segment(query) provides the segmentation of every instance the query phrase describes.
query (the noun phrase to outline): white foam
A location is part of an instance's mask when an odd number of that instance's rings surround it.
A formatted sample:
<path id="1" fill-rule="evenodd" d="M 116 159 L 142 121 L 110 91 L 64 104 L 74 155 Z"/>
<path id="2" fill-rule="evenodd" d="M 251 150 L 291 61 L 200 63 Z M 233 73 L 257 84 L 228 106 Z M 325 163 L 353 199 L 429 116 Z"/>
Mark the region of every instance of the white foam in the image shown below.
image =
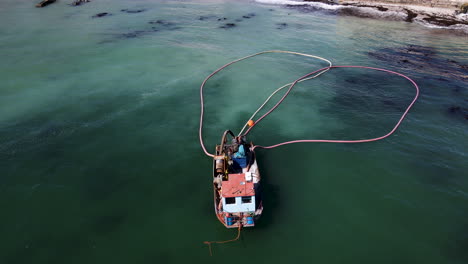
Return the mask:
<path id="1" fill-rule="evenodd" d="M 362 16 L 367 17 L 380 18 L 404 21 L 407 17 L 407 13 L 400 11 L 381 11 L 371 7 L 367 7 L 345 6 L 337 4 L 333 5 L 328 4 L 319 2 L 306 2 L 286 0 L 255 0 L 256 2 L 265 4 L 278 5 L 303 6 L 308 6 L 315 7 L 319 9 L 328 10 L 336 10 L 336 11 L 348 9 L 354 11 L 356 16 Z M 460 30 L 468 33 L 468 25 L 458 24 L 447 27 L 445 26 L 440 26 L 432 24 L 415 19 L 414 21 L 419 24 L 429 28 L 449 29 L 456 30 Z M 461 14 L 457 15 L 457 19 L 468 21 L 468 14 Z M 430 7 L 418 7 L 417 10 L 430 10 Z M 446 13 L 444 9 L 440 9 L 441 15 Z"/>
<path id="2" fill-rule="evenodd" d="M 458 19 L 468 21 L 468 14 L 458 14 L 457 17 Z"/>
<path id="3" fill-rule="evenodd" d="M 448 29 L 453 30 L 462 31 L 468 34 L 468 25 L 461 24 L 457 24 L 449 26 L 442 26 L 436 25 L 419 20 L 415 20 L 415 22 L 428 28 L 439 29 Z"/>
<path id="4" fill-rule="evenodd" d="M 312 6 L 328 10 L 336 10 L 344 6 L 340 5 L 331 5 L 323 3 L 317 2 L 304 2 L 285 0 L 255 0 L 256 2 L 265 4 L 280 5 L 295 5 L 300 6 L 305 5 Z"/>

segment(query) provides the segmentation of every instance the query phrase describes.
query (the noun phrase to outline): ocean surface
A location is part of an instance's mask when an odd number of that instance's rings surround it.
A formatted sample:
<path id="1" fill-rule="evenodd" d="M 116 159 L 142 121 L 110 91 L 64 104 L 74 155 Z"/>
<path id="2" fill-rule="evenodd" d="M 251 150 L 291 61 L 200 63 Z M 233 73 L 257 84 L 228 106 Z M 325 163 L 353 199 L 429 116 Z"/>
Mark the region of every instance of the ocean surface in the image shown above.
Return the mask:
<path id="1" fill-rule="evenodd" d="M 251 1 L 192 0 L 96 0 L 74 8 L 63 0 L 42 9 L 35 8 L 36 1 L 1 0 L 0 8 L 0 264 L 39 263 L 282 263 L 468 263 L 468 87 L 468 35 L 452 30 L 434 29 L 411 23 L 348 16 L 299 6 L 278 5 Z M 287 50 L 317 55 L 329 59 L 336 65 L 359 65 L 385 68 L 406 74 L 420 85 L 421 96 L 400 128 L 389 139 L 367 144 L 296 144 L 256 152 L 264 184 L 264 214 L 255 228 L 242 230 L 240 241 L 213 246 L 213 258 L 203 241 L 226 240 L 236 237 L 236 230 L 225 229 L 214 216 L 212 193 L 212 160 L 203 153 L 198 140 L 199 88 L 204 78 L 219 67 L 235 59 L 261 51 L 274 49 Z M 293 139 L 360 139 L 384 135 L 391 129 L 416 93 L 413 86 L 401 77 L 363 69 L 333 69 L 318 78 L 299 84 L 279 108 L 252 130 L 248 139 L 259 145 L 270 145 Z M 235 64 L 213 77 L 205 88 L 206 111 L 203 135 L 208 150 L 212 151 L 226 128 L 238 132 L 249 117 L 270 93 L 282 85 L 327 65 L 323 61 L 287 54 L 266 54 Z"/>

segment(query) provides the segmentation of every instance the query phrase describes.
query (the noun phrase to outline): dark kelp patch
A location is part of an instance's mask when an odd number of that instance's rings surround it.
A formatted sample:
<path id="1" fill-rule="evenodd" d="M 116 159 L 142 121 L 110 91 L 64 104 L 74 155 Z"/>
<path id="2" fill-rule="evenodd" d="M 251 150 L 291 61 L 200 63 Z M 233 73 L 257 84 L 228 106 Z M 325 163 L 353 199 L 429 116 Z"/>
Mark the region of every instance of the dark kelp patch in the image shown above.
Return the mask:
<path id="1" fill-rule="evenodd" d="M 441 78 L 447 80 L 454 79 L 466 82 L 468 79 L 466 74 L 467 66 L 458 62 L 457 61 L 445 58 L 438 54 L 435 49 L 418 45 L 407 45 L 407 46 L 388 48 L 383 48 L 376 51 L 368 52 L 368 56 L 383 62 L 401 71 L 412 72 L 417 72 L 425 75 L 429 75 L 436 80 Z M 443 69 L 440 65 L 444 65 Z"/>

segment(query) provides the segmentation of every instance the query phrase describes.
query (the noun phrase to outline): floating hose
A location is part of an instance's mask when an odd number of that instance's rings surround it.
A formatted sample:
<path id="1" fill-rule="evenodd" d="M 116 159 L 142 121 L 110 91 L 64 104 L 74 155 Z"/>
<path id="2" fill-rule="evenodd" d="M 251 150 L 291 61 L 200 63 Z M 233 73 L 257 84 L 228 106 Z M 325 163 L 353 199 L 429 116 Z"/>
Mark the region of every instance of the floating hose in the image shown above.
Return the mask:
<path id="1" fill-rule="evenodd" d="M 419 88 L 415 81 L 407 76 L 397 72 L 379 68 L 360 66 L 332 66 L 330 61 L 317 56 L 294 52 L 274 50 L 257 53 L 235 60 L 219 68 L 208 76 L 203 82 L 200 88 L 200 96 L 201 108 L 199 134 L 200 145 L 207 156 L 214 157 L 214 155 L 208 152 L 204 146 L 202 134 L 204 109 L 203 89 L 205 84 L 210 78 L 223 69 L 237 62 L 259 55 L 267 53 L 286 53 L 293 54 L 315 58 L 328 62 L 330 66 L 309 73 L 297 79 L 293 82 L 280 87 L 271 94 L 262 105 L 258 108 L 240 131 L 239 136 L 245 136 L 262 120 L 274 111 L 286 98 L 297 83 L 312 79 L 317 77 L 333 68 L 355 68 L 375 70 L 397 75 L 406 79 L 414 85 L 416 91 L 415 96 L 391 131 L 382 136 L 368 139 L 348 140 L 313 139 L 305 139 L 288 141 L 268 146 L 255 145 L 251 149 L 259 148 L 270 149 L 289 144 L 318 142 L 325 143 L 362 143 L 376 141 L 386 138 L 395 132 L 402 122 L 416 101 L 419 96 Z M 256 115 L 277 92 L 287 87 L 288 85 L 289 88 L 281 98 L 274 106 L 258 119 L 254 122 L 253 119 Z M 212 255 L 211 243 L 216 243 L 221 244 L 235 241 L 240 238 L 241 225 L 239 225 L 237 237 L 233 239 L 224 241 L 205 241 L 204 243 L 209 246 L 210 255 Z M 246 132 L 242 134 L 247 127 L 248 125 L 249 127 Z"/>
<path id="2" fill-rule="evenodd" d="M 330 61 L 324 58 L 308 54 L 301 53 L 289 51 L 275 50 L 270 50 L 268 51 L 264 51 L 249 55 L 233 61 L 224 65 L 216 70 L 207 77 L 205 79 L 202 84 L 200 88 L 200 93 L 201 111 L 200 115 L 199 136 L 200 143 L 202 148 L 204 152 L 207 156 L 214 157 L 214 155 L 208 152 L 204 144 L 202 134 L 203 125 L 204 109 L 204 104 L 203 89 L 207 81 L 217 73 L 220 71 L 237 62 L 256 56 L 269 53 L 282 53 L 298 55 L 308 57 L 315 58 L 329 63 L 329 67 L 323 69 L 315 72 L 317 75 L 310 77 L 309 76 L 314 74 L 307 75 L 309 77 L 300 77 L 301 81 L 312 79 L 316 77 L 329 70 L 332 65 Z M 250 119 L 254 118 L 254 117 L 264 106 L 271 98 L 275 94 L 282 89 L 293 83 L 289 83 L 279 88 L 271 95 L 267 99 L 253 115 Z M 238 135 L 242 134 L 242 133 L 246 126 L 244 127 Z"/>
<path id="3" fill-rule="evenodd" d="M 310 143 L 314 142 L 329 143 L 362 143 L 375 141 L 383 139 L 394 133 L 400 125 L 416 101 L 419 96 L 419 88 L 415 81 L 403 74 L 397 72 L 379 68 L 360 66 L 329 66 L 309 73 L 299 78 L 292 83 L 283 86 L 279 88 L 274 92 L 267 99 L 255 112 L 238 135 L 246 136 L 251 130 L 254 127 L 262 120 L 277 108 L 284 100 L 288 96 L 292 89 L 297 83 L 314 78 L 333 68 L 355 68 L 368 69 L 385 72 L 403 77 L 412 83 L 416 90 L 415 96 L 391 131 L 382 136 L 368 139 L 350 140 L 311 139 L 305 139 L 288 141 L 269 146 L 262 146 L 256 145 L 251 149 L 259 148 L 270 149 L 288 144 L 299 143 Z M 203 89 L 208 79 L 223 69 L 235 63 L 261 54 L 270 53 L 287 53 L 316 58 L 326 61 L 331 65 L 330 61 L 320 57 L 306 54 L 287 51 L 271 50 L 273 51 L 264 51 L 235 60 L 219 68 L 208 76 L 203 82 L 200 88 L 201 111 L 199 133 L 199 138 L 201 146 L 206 155 L 213 157 L 215 156 L 207 151 L 204 145 L 202 134 L 204 109 Z M 266 104 L 272 97 L 275 94 L 280 90 L 284 88 L 289 85 L 290 85 L 287 91 L 277 103 L 266 113 L 254 122 L 250 121 Z M 250 122 L 251 125 L 243 135 L 242 133 Z"/>
<path id="4" fill-rule="evenodd" d="M 379 137 L 367 139 L 355 140 L 340 140 L 318 139 L 311 139 L 297 140 L 289 141 L 269 146 L 254 146 L 253 149 L 257 148 L 262 148 L 269 149 L 277 147 L 284 145 L 296 143 L 307 143 L 316 142 L 327 143 L 362 143 L 375 141 L 383 139 L 389 136 L 394 133 L 406 116 L 409 111 L 412 107 L 416 101 L 419 95 L 419 88 L 417 84 L 410 78 L 400 73 L 384 69 L 371 67 L 359 66 L 332 66 L 330 67 L 323 68 L 305 75 L 293 82 L 287 91 L 279 101 L 266 113 L 253 123 L 255 124 L 249 128 L 243 136 L 247 135 L 251 129 L 278 107 L 284 100 L 290 92 L 295 85 L 303 79 L 308 77 L 318 72 L 321 72 L 326 69 L 337 68 L 355 68 L 368 69 L 386 72 L 400 76 L 406 79 L 411 82 L 414 86 L 416 90 L 415 96 L 391 131 L 384 135 Z"/>

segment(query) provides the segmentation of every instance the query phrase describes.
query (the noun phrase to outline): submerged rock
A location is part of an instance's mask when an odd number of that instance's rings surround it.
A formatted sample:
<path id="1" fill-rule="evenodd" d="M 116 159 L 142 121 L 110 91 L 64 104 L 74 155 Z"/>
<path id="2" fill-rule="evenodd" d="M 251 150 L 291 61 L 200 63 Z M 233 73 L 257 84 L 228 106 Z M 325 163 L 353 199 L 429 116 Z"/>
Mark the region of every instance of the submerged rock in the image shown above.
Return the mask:
<path id="1" fill-rule="evenodd" d="M 461 107 L 457 105 L 451 105 L 447 110 L 447 112 L 455 117 L 461 117 L 466 120 L 468 120 L 468 109 Z"/>
<path id="2" fill-rule="evenodd" d="M 236 26 L 236 24 L 232 23 L 227 23 L 224 25 L 219 27 L 221 28 L 228 29 L 228 28 L 232 28 Z"/>
<path id="3" fill-rule="evenodd" d="M 147 22 L 150 24 L 156 24 L 168 27 L 169 26 L 171 26 L 176 25 L 172 22 L 170 22 L 163 20 L 155 20 Z"/>
<path id="4" fill-rule="evenodd" d="M 148 31 L 138 30 L 135 31 L 127 33 L 120 34 L 119 37 L 119 38 L 123 38 L 128 39 L 137 38 L 142 36 L 148 33 Z"/>
<path id="5" fill-rule="evenodd" d="M 452 106 L 448 108 L 448 111 L 451 113 L 457 113 L 461 111 L 461 107 L 457 106 Z"/>
<path id="6" fill-rule="evenodd" d="M 91 17 L 94 18 L 98 18 L 106 16 L 110 16 L 112 14 L 106 12 L 100 13 L 99 13 Z"/>
<path id="7" fill-rule="evenodd" d="M 121 9 L 121 12 L 129 13 L 133 14 L 136 13 L 140 13 L 146 11 L 146 9 Z"/>
<path id="8" fill-rule="evenodd" d="M 276 25 L 278 26 L 277 29 L 284 29 L 289 25 L 286 23 L 277 23 Z"/>
<path id="9" fill-rule="evenodd" d="M 179 29 L 181 28 L 176 25 L 178 24 L 169 21 L 161 20 L 153 20 L 148 22 L 148 23 L 156 26 L 161 30 L 174 30 Z M 154 30 L 157 31 L 158 31 L 157 28 L 153 27 Z"/>
<path id="10" fill-rule="evenodd" d="M 215 19 L 218 17 L 214 15 L 207 15 L 205 16 L 201 16 L 197 19 L 201 21 L 207 20 L 214 19 Z"/>

